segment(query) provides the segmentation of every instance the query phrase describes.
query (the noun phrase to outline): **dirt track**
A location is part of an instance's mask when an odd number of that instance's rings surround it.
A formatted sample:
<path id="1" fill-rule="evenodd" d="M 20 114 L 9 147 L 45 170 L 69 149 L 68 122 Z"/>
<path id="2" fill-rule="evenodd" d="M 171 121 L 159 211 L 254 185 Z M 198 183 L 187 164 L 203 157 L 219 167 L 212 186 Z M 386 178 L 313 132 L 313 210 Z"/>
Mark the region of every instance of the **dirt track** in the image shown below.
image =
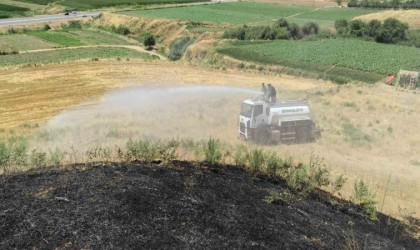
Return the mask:
<path id="1" fill-rule="evenodd" d="M 260 178 L 253 178 L 241 169 L 230 167 L 195 166 L 187 163 L 178 162 L 170 168 L 157 165 L 144 166 L 138 163 L 120 166 L 113 164 L 97 167 L 75 166 L 68 170 L 42 173 L 29 173 L 10 177 L 0 176 L 1 191 L 0 216 L 0 249 L 30 249 L 70 249 L 132 249 L 140 247 L 147 249 L 230 249 L 234 248 L 271 249 L 336 249 L 350 245 L 366 249 L 419 249 L 420 242 L 402 235 L 394 219 L 389 219 L 390 224 L 386 225 L 387 217 L 380 215 L 380 222 L 376 223 L 369 221 L 358 208 L 348 204 L 332 206 L 319 199 L 323 193 L 314 194 L 307 200 L 288 203 L 281 200 L 272 205 L 263 201 L 269 190 L 284 191 L 286 186 L 280 182 L 276 184 Z"/>

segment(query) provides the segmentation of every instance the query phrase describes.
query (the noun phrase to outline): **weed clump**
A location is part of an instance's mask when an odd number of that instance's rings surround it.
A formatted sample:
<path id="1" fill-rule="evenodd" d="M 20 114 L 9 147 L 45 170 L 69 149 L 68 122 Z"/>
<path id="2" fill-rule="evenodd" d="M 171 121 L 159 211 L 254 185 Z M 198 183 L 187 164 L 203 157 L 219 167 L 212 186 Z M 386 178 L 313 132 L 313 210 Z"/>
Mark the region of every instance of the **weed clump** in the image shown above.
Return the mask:
<path id="1" fill-rule="evenodd" d="M 173 41 L 169 46 L 168 58 L 171 60 L 177 60 L 181 59 L 182 56 L 188 47 L 194 42 L 194 38 L 192 37 L 182 37 Z"/>
<path id="2" fill-rule="evenodd" d="M 210 138 L 206 144 L 205 148 L 204 149 L 205 162 L 206 162 L 212 165 L 219 163 L 220 160 L 222 156 L 222 154 L 220 151 L 220 143 L 218 140 Z"/>
<path id="3" fill-rule="evenodd" d="M 127 143 L 128 157 L 129 159 L 133 159 L 139 161 L 146 162 L 150 162 L 155 159 L 158 155 L 158 149 L 151 140 L 134 140 L 130 139 Z"/>
<path id="4" fill-rule="evenodd" d="M 351 198 L 352 201 L 360 205 L 364 212 L 368 215 L 371 220 L 376 221 L 378 220 L 376 213 L 376 206 L 377 202 L 375 200 L 375 194 L 371 191 L 366 183 L 362 180 L 359 180 L 354 183 L 353 195 Z"/>
<path id="5" fill-rule="evenodd" d="M 32 151 L 30 157 L 30 162 L 31 166 L 38 168 L 43 167 L 45 167 L 47 162 L 47 154 L 44 152 L 40 150 L 35 149 L 33 150 Z"/>
<path id="6" fill-rule="evenodd" d="M 248 167 L 252 174 L 254 174 L 254 175 L 261 171 L 262 167 L 265 162 L 264 153 L 262 149 L 260 149 L 256 148 L 256 149 L 251 150 L 248 155 Z"/>
<path id="7" fill-rule="evenodd" d="M 247 163 L 247 159 L 248 155 L 249 154 L 248 149 L 245 145 L 241 144 L 236 147 L 234 157 L 234 161 L 237 166 L 245 167 Z"/>

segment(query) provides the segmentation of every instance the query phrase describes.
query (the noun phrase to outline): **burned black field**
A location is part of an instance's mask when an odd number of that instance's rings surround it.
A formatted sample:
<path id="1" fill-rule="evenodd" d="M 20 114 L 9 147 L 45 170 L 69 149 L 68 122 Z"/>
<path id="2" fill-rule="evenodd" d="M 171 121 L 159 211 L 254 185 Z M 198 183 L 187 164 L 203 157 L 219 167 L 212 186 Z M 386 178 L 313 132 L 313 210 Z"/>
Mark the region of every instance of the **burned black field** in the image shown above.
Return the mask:
<path id="1" fill-rule="evenodd" d="M 281 181 L 268 181 L 263 176 L 254 177 L 242 169 L 234 167 L 214 167 L 182 162 L 177 162 L 170 166 L 163 166 L 156 164 L 145 165 L 140 163 L 123 164 L 77 165 L 65 170 L 52 170 L 32 172 L 9 176 L 0 176 L 1 199 L 0 208 L 0 249 L 207 249 L 344 249 L 420 249 L 420 242 L 406 235 L 397 221 L 380 214 L 378 222 L 371 222 L 357 206 L 341 202 L 335 205 L 325 201 L 326 194 L 318 190 L 305 199 L 289 202 L 279 200 L 272 203 L 264 201 L 270 191 L 284 192 L 287 188 Z"/>

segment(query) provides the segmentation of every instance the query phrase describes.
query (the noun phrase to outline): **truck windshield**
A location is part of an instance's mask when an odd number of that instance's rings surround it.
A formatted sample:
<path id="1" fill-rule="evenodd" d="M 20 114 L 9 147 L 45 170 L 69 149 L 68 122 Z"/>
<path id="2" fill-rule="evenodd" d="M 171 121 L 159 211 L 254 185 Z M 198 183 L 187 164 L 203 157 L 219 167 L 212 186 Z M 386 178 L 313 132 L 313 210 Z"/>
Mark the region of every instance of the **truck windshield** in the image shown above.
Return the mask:
<path id="1" fill-rule="evenodd" d="M 245 116 L 246 117 L 251 118 L 253 107 L 253 105 L 244 103 L 242 103 L 241 108 L 241 116 Z"/>

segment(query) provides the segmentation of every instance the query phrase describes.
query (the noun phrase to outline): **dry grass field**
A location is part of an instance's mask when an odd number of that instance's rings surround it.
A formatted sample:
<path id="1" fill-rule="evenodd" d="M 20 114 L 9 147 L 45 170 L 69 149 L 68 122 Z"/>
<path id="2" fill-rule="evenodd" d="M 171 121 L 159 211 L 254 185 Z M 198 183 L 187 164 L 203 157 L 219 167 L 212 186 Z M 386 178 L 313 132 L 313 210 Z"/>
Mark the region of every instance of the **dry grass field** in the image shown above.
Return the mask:
<path id="1" fill-rule="evenodd" d="M 39 38 L 32 36 L 24 34 L 14 34 L 12 35 L 1 35 L 0 38 L 0 51 L 20 51 L 24 50 L 43 49 L 52 48 L 57 45 L 45 41 Z"/>
<path id="2" fill-rule="evenodd" d="M 413 29 L 420 29 L 420 10 L 416 10 L 414 9 L 412 10 L 387 10 L 376 13 L 373 13 L 356 17 L 354 19 L 368 20 L 377 19 L 382 21 L 388 18 L 395 18 L 403 22 L 404 22 L 408 23 L 410 28 Z"/>
<path id="3" fill-rule="evenodd" d="M 417 94 L 397 91 L 392 87 L 379 84 L 371 86 L 362 85 L 358 86 L 351 85 L 340 87 L 323 81 L 283 76 L 267 76 L 239 71 L 220 71 L 164 62 L 102 60 L 98 63 L 80 62 L 16 69 L 1 70 L 0 81 L 0 129 L 6 134 L 12 127 L 16 130 L 36 124 L 30 132 L 36 134 L 31 144 L 62 145 L 69 146 L 74 145 L 86 147 L 98 144 L 113 145 L 124 142 L 130 137 L 148 136 L 156 138 L 185 137 L 200 139 L 211 136 L 233 144 L 237 143 L 237 119 L 240 100 L 253 97 L 261 82 L 272 82 L 278 90 L 278 99 L 305 98 L 309 100 L 316 124 L 323 130 L 321 139 L 314 143 L 302 145 L 282 145 L 267 147 L 286 157 L 291 156 L 297 161 L 307 161 L 312 153 L 322 157 L 335 174 L 346 174 L 349 179 L 342 195 L 349 199 L 355 178 L 364 178 L 377 194 L 378 210 L 399 217 L 402 209 L 407 213 L 418 212 L 414 216 L 418 218 L 420 163 L 420 137 L 416 124 L 420 123 L 420 101 Z M 60 124 L 69 127 L 70 132 L 60 131 Z M 217 86 L 230 86 L 235 88 L 213 88 Z M 72 125 L 76 119 L 78 125 Z"/>

